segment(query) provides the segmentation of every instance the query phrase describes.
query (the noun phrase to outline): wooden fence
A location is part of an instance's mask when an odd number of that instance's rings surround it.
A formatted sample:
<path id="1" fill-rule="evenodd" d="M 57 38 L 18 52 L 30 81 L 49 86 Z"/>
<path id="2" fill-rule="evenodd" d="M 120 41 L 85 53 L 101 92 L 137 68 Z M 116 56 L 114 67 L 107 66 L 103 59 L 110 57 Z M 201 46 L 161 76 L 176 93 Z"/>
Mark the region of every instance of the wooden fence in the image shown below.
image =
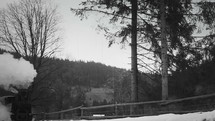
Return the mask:
<path id="1" fill-rule="evenodd" d="M 115 104 L 98 106 L 87 107 L 83 107 L 81 106 L 76 108 L 65 110 L 54 112 L 47 113 L 33 114 L 36 119 L 42 119 L 46 120 L 53 119 L 93 119 L 110 118 L 131 117 L 136 116 L 155 115 L 167 113 L 174 113 L 181 114 L 191 112 L 207 111 L 214 110 L 215 108 L 215 94 L 209 94 L 207 95 L 206 95 L 191 97 L 173 100 L 159 101 L 140 102 L 132 103 Z M 131 111 L 131 107 L 135 107 L 135 111 L 132 115 Z"/>

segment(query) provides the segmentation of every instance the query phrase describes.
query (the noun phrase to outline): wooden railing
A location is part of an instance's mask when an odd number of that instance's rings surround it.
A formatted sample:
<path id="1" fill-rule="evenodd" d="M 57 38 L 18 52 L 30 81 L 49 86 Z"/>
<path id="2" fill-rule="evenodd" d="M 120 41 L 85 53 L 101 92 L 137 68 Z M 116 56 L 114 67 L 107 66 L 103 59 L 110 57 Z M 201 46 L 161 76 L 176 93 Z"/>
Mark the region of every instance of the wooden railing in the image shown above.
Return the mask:
<path id="1" fill-rule="evenodd" d="M 79 119 L 81 117 L 80 113 L 81 115 L 80 111 L 81 113 L 81 107 L 83 106 L 80 106 L 78 107 L 65 110 L 58 111 L 45 113 L 45 112 L 38 113 L 34 113 L 32 114 L 34 119 L 39 120 L 49 120 L 62 119 L 60 120 L 67 119 L 77 119 L 75 118 Z"/>
<path id="2" fill-rule="evenodd" d="M 43 119 L 85 119 L 106 118 L 114 118 L 138 116 L 150 115 L 154 115 L 168 113 L 185 113 L 192 112 L 207 111 L 214 110 L 215 108 L 215 94 L 209 94 L 207 95 L 206 95 L 191 97 L 173 100 L 159 101 L 140 102 L 132 103 L 114 104 L 98 106 L 87 107 L 83 107 L 81 106 L 76 108 L 65 110 L 54 112 L 35 114 L 34 114 L 36 118 L 39 117 Z M 135 111 L 133 115 L 131 112 L 131 107 L 135 107 Z"/>

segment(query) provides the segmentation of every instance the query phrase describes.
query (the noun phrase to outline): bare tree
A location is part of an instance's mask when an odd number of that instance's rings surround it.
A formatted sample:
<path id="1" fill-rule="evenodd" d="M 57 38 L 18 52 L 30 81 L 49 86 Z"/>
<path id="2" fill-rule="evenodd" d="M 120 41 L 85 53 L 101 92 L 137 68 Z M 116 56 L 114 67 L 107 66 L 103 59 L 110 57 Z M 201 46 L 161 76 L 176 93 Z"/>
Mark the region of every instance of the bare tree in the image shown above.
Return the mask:
<path id="1" fill-rule="evenodd" d="M 32 63 L 37 71 L 44 63 L 44 58 L 52 56 L 56 51 L 59 47 L 59 42 L 60 38 L 57 36 L 59 20 L 56 11 L 56 7 L 52 7 L 47 1 L 41 0 L 21 0 L 17 3 L 12 3 L 7 6 L 7 9 L 1 10 L 0 17 L 0 46 L 4 47 L 12 51 L 17 53 L 24 58 Z"/>

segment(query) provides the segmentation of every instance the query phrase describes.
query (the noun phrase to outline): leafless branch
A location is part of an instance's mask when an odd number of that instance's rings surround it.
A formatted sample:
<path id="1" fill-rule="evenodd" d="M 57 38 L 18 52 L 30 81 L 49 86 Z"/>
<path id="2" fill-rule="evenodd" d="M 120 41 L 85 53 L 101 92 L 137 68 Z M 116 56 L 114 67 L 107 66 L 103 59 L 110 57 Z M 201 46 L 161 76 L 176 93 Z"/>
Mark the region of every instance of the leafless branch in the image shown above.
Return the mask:
<path id="1" fill-rule="evenodd" d="M 4 39 L 3 40 L 2 43 L 9 48 L 12 48 L 12 52 L 14 49 L 14 51 L 22 56 L 33 64 L 35 69 L 38 70 L 42 64 L 42 59 L 49 56 L 53 55 L 56 51 L 58 47 L 54 47 L 60 40 L 58 36 L 57 35 L 58 30 L 57 26 L 59 22 L 55 7 L 47 7 L 47 2 L 40 0 L 37 1 L 33 0 L 23 0 L 18 3 L 15 3 L 9 4 L 7 9 L 1 11 L 0 26 L 0 37 Z"/>

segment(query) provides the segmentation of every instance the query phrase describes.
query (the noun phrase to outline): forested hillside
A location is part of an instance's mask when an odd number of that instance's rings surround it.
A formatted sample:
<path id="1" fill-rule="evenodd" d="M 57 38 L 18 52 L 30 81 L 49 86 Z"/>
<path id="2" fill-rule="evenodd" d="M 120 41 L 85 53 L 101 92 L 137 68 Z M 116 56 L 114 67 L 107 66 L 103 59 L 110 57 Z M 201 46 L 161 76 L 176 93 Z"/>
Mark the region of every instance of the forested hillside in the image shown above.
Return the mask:
<path id="1" fill-rule="evenodd" d="M 122 103 L 129 102 L 131 94 L 130 90 L 131 82 L 130 83 L 131 76 L 130 71 L 109 66 L 100 63 L 79 61 L 73 61 L 55 58 L 45 58 L 44 61 L 44 65 L 38 72 L 37 76 L 32 84 L 29 88 L 29 92 L 31 92 L 31 102 L 34 107 L 38 112 L 43 111 L 52 111 L 66 109 L 82 105 L 91 106 L 86 104 L 97 105 L 112 103 Z M 170 78 L 169 84 L 170 99 L 180 98 L 185 97 L 198 95 L 207 94 L 215 92 L 214 85 L 215 87 L 214 77 L 215 79 L 215 62 L 213 58 L 211 61 L 206 61 L 199 65 L 185 69 L 182 71 L 177 70 L 171 73 Z M 158 74 L 153 74 L 139 73 L 138 92 L 139 101 L 161 100 L 161 76 Z M 19 55 L 13 53 L 15 58 L 19 58 Z M 99 96 L 101 94 L 103 95 L 96 100 L 95 96 Z M 5 50 L 0 50 L 1 55 L 4 51 Z M 6 95 L 5 93 L 0 95 Z M 100 91 L 98 95 L 98 90 Z M 108 92 L 108 94 L 103 93 Z M 11 93 L 6 92 L 7 94 Z M 105 98 L 104 95 L 107 95 Z"/>
<path id="2" fill-rule="evenodd" d="M 117 88 L 117 83 L 123 80 L 125 75 L 129 74 L 127 70 L 109 66 L 99 63 L 92 62 L 76 61 L 71 61 L 66 59 L 50 58 L 45 58 L 43 62 L 43 66 L 37 71 L 37 75 L 34 80 L 33 84 L 29 87 L 32 97 L 32 104 L 40 108 L 41 107 L 45 108 L 45 110 L 49 110 L 51 106 L 52 107 L 53 110 L 58 109 L 66 109 L 72 106 L 74 107 L 86 104 L 85 97 L 85 93 L 89 92 L 93 88 L 105 88 L 112 89 Z M 19 54 L 8 52 L 14 55 L 14 58 L 20 58 Z M 1 49 L 0 54 L 8 51 L 6 51 Z M 52 106 L 56 106 L 54 108 Z"/>

